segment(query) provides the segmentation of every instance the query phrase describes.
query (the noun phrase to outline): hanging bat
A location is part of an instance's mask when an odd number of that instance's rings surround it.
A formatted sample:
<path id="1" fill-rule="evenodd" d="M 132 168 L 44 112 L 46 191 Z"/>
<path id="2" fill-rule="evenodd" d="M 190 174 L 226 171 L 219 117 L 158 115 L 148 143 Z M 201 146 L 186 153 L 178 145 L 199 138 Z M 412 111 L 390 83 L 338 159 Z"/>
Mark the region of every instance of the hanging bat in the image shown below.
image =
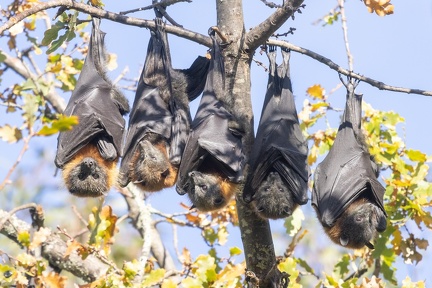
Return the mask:
<path id="1" fill-rule="evenodd" d="M 125 122 L 123 115 L 129 112 L 129 105 L 126 99 L 107 77 L 105 72 L 106 60 L 106 53 L 104 47 L 104 41 L 105 33 L 100 30 L 100 19 L 92 18 L 92 31 L 88 54 L 75 88 L 64 112 L 66 116 L 77 115 L 80 123 L 70 131 L 60 132 L 58 139 L 57 152 L 55 160 L 56 166 L 62 169 L 63 178 L 67 188 L 73 195 L 83 197 L 96 197 L 104 195 L 114 183 L 116 178 L 116 164 L 120 155 Z"/>
<path id="2" fill-rule="evenodd" d="M 300 129 L 291 84 L 289 66 L 290 52 L 282 48 L 283 63 L 277 67 L 276 60 L 277 51 L 275 46 L 270 46 L 267 55 L 270 62 L 270 69 L 268 83 L 260 121 L 251 155 L 251 174 L 245 186 L 243 198 L 247 203 L 251 202 L 255 210 L 261 217 L 275 219 L 287 217 L 299 206 L 307 203 L 307 186 L 309 175 L 309 168 L 307 164 L 308 147 Z"/>
<path id="3" fill-rule="evenodd" d="M 203 91 L 210 60 L 204 57 L 198 57 L 188 70 L 172 69 L 167 35 L 161 18 L 155 18 L 156 29 L 151 34 L 144 66 L 138 85 L 130 117 L 119 178 L 119 186 L 126 187 L 130 181 L 134 183 L 143 190 L 150 192 L 157 191 L 174 185 L 177 179 L 178 168 L 190 128 L 191 117 L 189 110 L 189 101 L 194 99 Z"/>
<path id="4" fill-rule="evenodd" d="M 219 46 L 216 41 L 214 31 L 210 29 L 209 34 L 213 42 L 210 65 L 204 90 L 196 115 L 191 125 L 191 131 L 184 152 L 182 161 L 180 165 L 176 189 L 179 194 L 183 195 L 187 193 L 194 207 L 202 211 L 209 211 L 221 208 L 226 205 L 236 190 L 238 183 L 243 180 L 242 176 L 245 158 L 242 148 L 242 138 L 244 131 L 230 112 L 224 107 L 224 103 L 220 100 L 225 94 L 225 84 L 223 60 Z"/>
<path id="5" fill-rule="evenodd" d="M 383 196 L 386 189 L 377 181 L 378 169 L 367 149 L 361 129 L 361 111 L 362 95 L 355 94 L 354 90 L 357 84 L 350 78 L 348 83 L 344 83 L 347 88 L 347 97 L 344 115 L 335 140 L 327 156 L 317 167 L 314 177 L 314 182 L 312 194 L 312 204 L 325 231 L 332 241 L 345 247 L 356 249 L 366 246 L 373 250 L 374 246 L 371 242 L 376 236 L 378 232 L 383 232 L 386 228 L 386 214 L 383 204 Z"/>

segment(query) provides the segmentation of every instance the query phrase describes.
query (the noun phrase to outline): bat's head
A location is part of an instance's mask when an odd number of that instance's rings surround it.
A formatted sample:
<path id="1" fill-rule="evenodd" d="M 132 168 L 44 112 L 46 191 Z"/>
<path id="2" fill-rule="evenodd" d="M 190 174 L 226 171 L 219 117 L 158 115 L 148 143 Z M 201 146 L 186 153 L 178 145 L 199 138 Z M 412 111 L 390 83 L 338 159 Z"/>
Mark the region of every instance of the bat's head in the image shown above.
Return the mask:
<path id="1" fill-rule="evenodd" d="M 364 197 L 358 199 L 350 205 L 336 221 L 334 226 L 326 229 L 326 231 L 331 239 L 331 240 L 340 245 L 348 248 L 359 249 L 366 246 L 371 249 L 375 248 L 371 242 L 376 236 L 378 232 L 383 232 L 386 228 L 386 218 L 381 209 Z"/>
<path id="2" fill-rule="evenodd" d="M 111 186 L 112 186 L 117 173 L 116 166 L 117 161 L 109 161 L 102 158 L 96 146 L 92 144 L 88 144 L 79 151 L 64 167 L 62 171 L 64 181 L 68 189 L 74 196 L 83 197 L 98 197 L 106 195 Z"/>
<path id="3" fill-rule="evenodd" d="M 165 143 L 158 143 L 154 145 L 149 140 L 142 140 L 139 144 L 136 150 L 133 158 L 130 164 L 130 170 L 129 172 L 131 181 L 136 184 L 145 191 L 151 192 L 160 190 L 167 187 L 166 183 L 166 179 L 172 177 L 173 172 L 167 155 Z M 170 186 L 174 184 L 175 180 L 175 176 L 173 182 Z"/>
<path id="4" fill-rule="evenodd" d="M 275 219 L 284 218 L 290 216 L 299 205 L 293 200 L 293 195 L 277 172 L 270 172 L 258 188 L 255 194 L 252 202 L 255 210 L 258 214 L 260 216 L 267 219 Z"/>
<path id="5" fill-rule="evenodd" d="M 188 174 L 190 181 L 189 187 L 187 187 L 189 197 L 193 203 L 193 207 L 197 208 L 201 211 L 210 211 L 222 208 L 228 203 L 235 190 L 235 184 L 226 181 L 216 174 L 203 173 L 198 171 L 193 171 Z"/>

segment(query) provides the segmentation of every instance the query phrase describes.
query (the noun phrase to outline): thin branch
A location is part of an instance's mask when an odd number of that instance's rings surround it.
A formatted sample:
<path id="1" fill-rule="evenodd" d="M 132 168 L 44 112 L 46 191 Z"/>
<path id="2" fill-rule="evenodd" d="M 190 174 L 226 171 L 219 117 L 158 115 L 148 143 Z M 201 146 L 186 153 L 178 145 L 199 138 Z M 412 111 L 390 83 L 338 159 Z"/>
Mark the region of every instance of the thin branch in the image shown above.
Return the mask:
<path id="1" fill-rule="evenodd" d="M 256 48 L 265 43 L 265 41 L 279 29 L 299 8 L 302 4 L 304 0 L 290 0 L 285 2 L 282 8 L 278 8 L 274 13 L 261 23 L 252 29 L 247 33 L 245 39 L 245 45 L 250 52 L 254 51 Z"/>
<path id="2" fill-rule="evenodd" d="M 45 2 L 38 4 L 10 18 L 4 25 L 0 26 L 0 35 L 5 31 L 24 19 L 29 16 L 50 8 L 63 7 L 92 15 L 93 16 L 132 26 L 142 27 L 155 29 L 155 24 L 153 20 L 146 20 L 132 17 L 128 17 L 120 14 L 107 11 L 88 5 L 70 0 L 52 0 L 54 1 Z M 207 47 L 211 47 L 211 41 L 210 37 L 197 33 L 187 29 L 170 25 L 166 25 L 165 28 L 166 32 L 192 41 Z"/>
<path id="3" fill-rule="evenodd" d="M 15 162 L 9 170 L 6 176 L 2 182 L 0 184 L 0 191 L 3 190 L 6 185 L 10 183 L 9 180 L 9 179 L 16 168 L 21 161 L 23 156 L 28 149 L 29 147 L 29 143 L 31 139 L 34 135 L 33 133 L 30 133 L 27 137 L 23 138 L 24 145 L 23 146 Z"/>
<path id="4" fill-rule="evenodd" d="M 348 66 L 350 71 L 353 71 L 353 58 L 351 53 L 350 50 L 347 30 L 348 32 L 346 16 L 344 6 L 345 0 L 338 0 L 341 16 L 342 27 L 344 38 L 345 47 L 348 60 Z"/>
<path id="5" fill-rule="evenodd" d="M 115 86 L 120 80 L 122 80 L 129 71 L 129 67 L 127 65 L 122 71 L 112 82 Z"/>
<path id="6" fill-rule="evenodd" d="M 17 212 L 23 210 L 32 208 L 36 208 L 37 206 L 37 204 L 35 203 L 29 203 L 15 208 L 11 210 L 8 214 L 9 215 L 3 216 L 5 217 L 0 218 L 0 230 L 2 230 L 3 226 L 9 219 L 9 218 Z"/>
<path id="7" fill-rule="evenodd" d="M 293 51 L 303 54 L 312 58 L 326 65 L 331 69 L 339 73 L 367 83 L 374 87 L 378 88 L 380 90 L 386 90 L 396 92 L 412 94 L 416 94 L 426 96 L 432 96 L 432 91 L 428 91 L 419 89 L 405 88 L 392 86 L 365 76 L 358 74 L 343 68 L 335 63 L 331 60 L 317 53 L 312 51 L 295 45 L 285 41 L 275 40 L 269 39 L 266 44 L 274 45 L 287 48 Z"/>
<path id="8" fill-rule="evenodd" d="M 67 244 L 55 233 L 51 233 L 47 238 L 47 239 L 42 245 L 42 257 L 48 260 L 51 266 L 71 272 L 74 275 L 86 281 L 91 282 L 105 275 L 108 267 L 99 260 L 94 255 L 90 255 L 84 260 L 77 253 L 71 253 L 68 257 L 64 257 L 67 250 Z M 4 223 L 2 228 L 0 229 L 0 233 L 4 235 L 22 247 L 22 245 L 18 239 L 18 231 L 30 231 L 31 227 L 29 224 L 19 219 L 14 215 L 9 215 L 9 213 L 3 210 L 0 210 L 0 219 L 4 219 L 10 217 L 8 221 Z"/>
<path id="9" fill-rule="evenodd" d="M 159 2 L 158 2 L 148 6 L 143 7 L 125 11 L 121 12 L 119 12 L 120 15 L 124 15 L 132 13 L 141 11 L 148 10 L 155 8 L 159 6 L 167 7 L 174 4 L 181 2 L 186 2 L 190 3 L 193 1 L 189 0 L 164 0 Z"/>

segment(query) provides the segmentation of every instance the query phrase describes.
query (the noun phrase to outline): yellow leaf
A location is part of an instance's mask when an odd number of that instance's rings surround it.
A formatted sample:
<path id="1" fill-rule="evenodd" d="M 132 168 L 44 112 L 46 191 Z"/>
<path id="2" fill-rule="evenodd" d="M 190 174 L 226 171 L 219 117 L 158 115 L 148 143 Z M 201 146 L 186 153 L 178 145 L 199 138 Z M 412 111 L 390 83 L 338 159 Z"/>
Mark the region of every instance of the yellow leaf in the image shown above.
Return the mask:
<path id="1" fill-rule="evenodd" d="M 41 279 L 45 285 L 45 286 L 42 287 L 59 288 L 63 288 L 65 287 L 67 278 L 58 274 L 54 272 L 50 272 L 52 273 L 47 273 L 47 275 L 46 276 L 42 276 Z"/>
<path id="2" fill-rule="evenodd" d="M 18 240 L 23 246 L 28 247 L 29 247 L 30 243 L 30 235 L 28 231 L 22 231 L 18 233 L 18 237 L 17 238 Z"/>
<path id="3" fill-rule="evenodd" d="M 321 85 L 317 84 L 312 86 L 307 89 L 307 93 L 314 98 L 321 99 L 323 100 L 325 97 L 325 90 Z"/>
<path id="4" fill-rule="evenodd" d="M 142 287 L 149 287 L 157 284 L 162 280 L 165 275 L 165 269 L 158 269 L 150 272 L 150 274 L 146 275 L 145 279 L 144 280 L 141 284 L 142 284 Z"/>
<path id="5" fill-rule="evenodd" d="M 178 287 L 177 283 L 172 280 L 173 279 L 165 279 L 162 283 L 161 288 L 176 288 Z"/>
<path id="6" fill-rule="evenodd" d="M 4 125 L 6 126 L 0 127 L 0 138 L 5 141 L 9 143 L 14 143 L 21 139 L 22 139 L 22 135 L 21 130 L 16 127 L 13 127 L 8 124 Z"/>

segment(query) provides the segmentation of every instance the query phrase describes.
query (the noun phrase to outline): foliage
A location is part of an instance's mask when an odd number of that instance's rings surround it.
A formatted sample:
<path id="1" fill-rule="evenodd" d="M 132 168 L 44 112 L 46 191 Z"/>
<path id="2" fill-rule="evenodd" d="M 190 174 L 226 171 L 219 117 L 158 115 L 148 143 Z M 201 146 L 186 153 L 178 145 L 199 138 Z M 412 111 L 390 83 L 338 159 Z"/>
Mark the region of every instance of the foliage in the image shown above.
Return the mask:
<path id="1" fill-rule="evenodd" d="M 0 253 L 6 260 L 0 264 L 0 285 L 24 287 L 33 283 L 39 287 L 64 287 L 69 280 L 76 280 L 50 268 L 49 262 L 38 253 L 48 238 L 55 234 L 61 236 L 67 244 L 65 256 L 78 255 L 83 259 L 93 256 L 107 266 L 105 276 L 78 287 L 150 287 L 156 284 L 164 288 L 181 287 L 244 287 L 246 265 L 242 258 L 243 250 L 229 243 L 230 229 L 237 226 L 239 221 L 233 201 L 225 209 L 210 213 L 191 212 L 185 204 L 179 214 L 166 214 L 152 209 L 154 221 L 164 222 L 176 227 L 190 227 L 200 230 L 202 240 L 209 248 L 195 257 L 191 256 L 192 247 L 185 247 L 177 258 L 181 265 L 177 270 L 166 270 L 153 256 L 142 263 L 135 254 L 119 264 L 116 258 L 115 246 L 122 244 L 121 249 L 127 250 L 130 243 L 118 243 L 117 239 L 124 231 L 118 230 L 123 216 L 115 216 L 112 205 L 91 205 L 85 209 L 88 220 L 80 219 L 82 223 L 74 231 L 84 230 L 83 235 L 73 236 L 61 225 L 56 231 L 41 226 L 33 231 L 17 231 L 17 242 L 23 249 L 12 255 Z M 430 210 L 432 200 L 432 184 L 426 180 L 429 170 L 430 156 L 406 146 L 401 134 L 404 119 L 394 111 L 376 111 L 371 105 L 364 103 L 363 128 L 371 154 L 381 169 L 381 179 L 386 185 L 385 206 L 388 216 L 388 229 L 376 240 L 374 252 L 366 249 L 341 254 L 331 272 L 321 274 L 316 272 L 314 259 L 307 259 L 297 254 L 297 250 L 307 245 L 305 237 L 314 231 L 305 225 L 305 214 L 301 208 L 285 221 L 286 234 L 291 237 L 284 254 L 278 260 L 277 268 L 289 275 L 289 287 L 306 287 L 311 275 L 316 286 L 335 287 L 385 287 L 385 283 L 407 287 L 425 287 L 424 281 L 412 282 L 410 278 L 395 279 L 396 260 L 401 259 L 408 264 L 419 264 L 429 244 L 427 240 L 418 235 L 417 231 L 432 229 L 432 216 Z M 4 64 L 12 50 L 20 50 L 16 59 L 35 67 L 23 71 L 22 79 L 0 91 L 0 100 L 4 107 L 4 115 L 10 117 L 18 115 L 21 121 L 19 125 L 4 124 L 0 129 L 0 139 L 12 145 L 21 141 L 29 142 L 32 137 L 47 137 L 70 129 L 79 122 L 76 117 L 67 117 L 55 112 L 58 108 L 49 100 L 53 94 L 73 91 L 87 51 L 89 33 L 83 31 L 87 22 L 78 24 L 79 12 L 60 13 L 57 22 L 47 28 L 41 41 L 35 36 L 49 16 L 46 12 L 40 12 L 13 26 L 4 36 L 10 51 L 0 50 L 0 63 Z M 323 125 L 329 115 L 337 112 L 330 102 L 331 98 L 320 83 L 309 88 L 300 113 L 301 127 L 310 144 L 308 163 L 313 166 L 328 152 L 335 138 L 337 128 Z M 2 18 L 9 18 L 38 4 L 37 0 L 15 1 L 1 9 Z M 394 8 L 390 1 L 363 0 L 368 10 L 382 16 L 392 14 Z M 323 18 L 324 24 L 335 24 L 340 18 L 340 11 L 332 11 Z M 35 54 L 44 66 L 41 70 L 31 61 L 30 53 Z M 10 71 L 1 65 L 0 77 L 5 78 Z M 222 254 L 217 248 L 227 246 L 228 253 Z M 103 6 L 102 1 L 91 1 L 92 5 Z M 0 193 L 4 186 L 0 183 Z M 23 48 L 31 45 L 28 51 Z"/>

